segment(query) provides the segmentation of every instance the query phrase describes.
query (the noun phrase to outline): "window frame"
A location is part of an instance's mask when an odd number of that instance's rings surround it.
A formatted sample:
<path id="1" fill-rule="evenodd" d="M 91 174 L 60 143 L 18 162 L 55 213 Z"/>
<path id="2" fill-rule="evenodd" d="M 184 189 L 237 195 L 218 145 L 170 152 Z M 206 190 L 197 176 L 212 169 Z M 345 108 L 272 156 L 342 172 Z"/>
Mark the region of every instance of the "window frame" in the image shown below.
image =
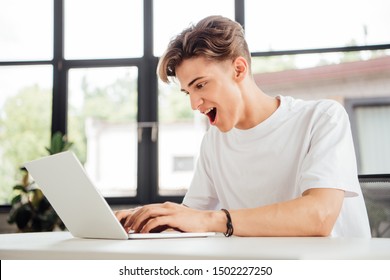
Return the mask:
<path id="1" fill-rule="evenodd" d="M 154 202 L 153 189 L 157 182 L 157 165 L 156 160 L 157 142 L 151 140 L 151 127 L 145 127 L 140 124 L 157 122 L 157 99 L 155 96 L 157 92 L 157 78 L 154 70 L 157 66 L 158 60 L 152 54 L 153 47 L 152 28 L 153 24 L 152 9 L 152 0 L 144 0 L 144 5 L 143 9 L 144 15 L 144 56 L 137 58 L 113 59 L 104 59 L 68 60 L 64 58 L 64 0 L 57 0 L 54 5 L 54 31 L 55 35 L 54 44 L 54 54 L 53 65 L 55 65 L 53 73 L 53 102 L 52 133 L 59 131 L 65 134 L 67 133 L 68 74 L 70 69 L 81 68 L 116 67 L 124 66 L 129 67 L 137 67 L 139 73 L 137 82 L 138 92 L 138 102 L 137 107 L 143 109 L 138 111 L 137 117 L 138 129 L 141 129 L 142 136 L 142 141 L 138 143 L 138 152 L 137 160 L 138 166 L 137 175 L 137 186 L 145 186 L 141 188 L 137 187 L 137 192 L 136 196 L 110 197 L 106 197 L 107 202 L 114 205 L 119 204 L 144 204 Z"/>
<path id="2" fill-rule="evenodd" d="M 68 75 L 69 69 L 80 68 L 115 67 L 124 66 L 138 68 L 138 114 L 137 118 L 138 128 L 142 135 L 142 141 L 138 143 L 138 166 L 137 187 L 137 195 L 133 197 L 105 197 L 110 205 L 135 205 L 171 201 L 181 203 L 183 196 L 163 196 L 158 194 L 158 132 L 157 139 L 152 139 L 152 129 L 158 126 L 158 81 L 155 73 L 159 58 L 153 55 L 153 0 L 143 0 L 143 10 L 144 40 L 143 44 L 144 52 L 143 57 L 120 59 L 107 59 L 65 60 L 64 55 L 64 4 L 64 0 L 54 0 L 53 23 L 53 60 L 21 61 L 0 61 L 0 66 L 16 66 L 51 65 L 53 69 L 53 90 L 52 119 L 51 134 L 57 131 L 67 133 L 67 124 Z M 390 41 L 389 44 L 310 49 L 257 52 L 251 52 L 252 57 L 262 57 L 316 53 L 349 52 L 368 50 L 381 50 L 390 49 Z M 245 0 L 234 0 L 234 6 L 235 20 L 245 27 Z M 360 106 L 362 101 L 346 101 L 346 106 Z M 380 97 L 372 100 L 376 104 L 383 101 Z M 386 99 L 386 104 L 390 104 L 390 100 Z M 365 102 L 370 101 L 365 98 Z M 353 117 L 351 123 L 353 124 Z"/>

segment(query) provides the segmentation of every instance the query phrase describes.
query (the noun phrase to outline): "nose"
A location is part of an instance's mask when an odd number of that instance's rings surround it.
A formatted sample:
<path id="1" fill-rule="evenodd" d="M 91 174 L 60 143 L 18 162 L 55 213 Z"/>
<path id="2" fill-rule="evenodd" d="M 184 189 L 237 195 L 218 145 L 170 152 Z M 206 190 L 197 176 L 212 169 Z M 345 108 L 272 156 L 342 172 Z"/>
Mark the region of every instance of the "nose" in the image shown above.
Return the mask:
<path id="1" fill-rule="evenodd" d="M 191 95 L 190 93 L 190 98 L 191 106 L 192 110 L 197 110 L 201 104 L 202 105 L 204 102 L 204 100 L 200 97 L 197 95 L 193 93 Z"/>

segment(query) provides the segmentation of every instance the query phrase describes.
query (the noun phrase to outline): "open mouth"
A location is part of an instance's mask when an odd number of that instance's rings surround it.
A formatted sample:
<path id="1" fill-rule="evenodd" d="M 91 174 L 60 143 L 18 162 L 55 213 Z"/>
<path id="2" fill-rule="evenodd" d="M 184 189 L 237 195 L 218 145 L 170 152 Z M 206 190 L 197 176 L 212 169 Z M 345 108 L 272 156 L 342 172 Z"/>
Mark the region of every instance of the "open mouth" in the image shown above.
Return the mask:
<path id="1" fill-rule="evenodd" d="M 208 116 L 209 119 L 211 124 L 213 124 L 214 123 L 216 118 L 217 110 L 214 106 L 213 108 L 211 108 L 204 112 L 204 114 Z"/>

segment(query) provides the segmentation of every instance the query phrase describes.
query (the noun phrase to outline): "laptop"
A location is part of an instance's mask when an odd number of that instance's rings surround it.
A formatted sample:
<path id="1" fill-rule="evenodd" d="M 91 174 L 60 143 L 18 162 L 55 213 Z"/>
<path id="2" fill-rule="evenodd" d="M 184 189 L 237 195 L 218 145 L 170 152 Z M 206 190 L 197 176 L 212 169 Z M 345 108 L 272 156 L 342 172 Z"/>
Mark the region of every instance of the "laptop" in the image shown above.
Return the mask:
<path id="1" fill-rule="evenodd" d="M 66 151 L 29 162 L 24 165 L 34 180 L 42 191 L 69 231 L 74 237 L 87 238 L 110 239 L 172 238 L 193 237 L 203 237 L 215 235 L 213 232 L 207 232 L 195 233 L 191 232 L 167 231 L 159 233 L 127 233 L 116 217 L 108 204 L 104 198 L 95 187 L 92 182 L 88 177 L 83 167 L 72 151 Z"/>

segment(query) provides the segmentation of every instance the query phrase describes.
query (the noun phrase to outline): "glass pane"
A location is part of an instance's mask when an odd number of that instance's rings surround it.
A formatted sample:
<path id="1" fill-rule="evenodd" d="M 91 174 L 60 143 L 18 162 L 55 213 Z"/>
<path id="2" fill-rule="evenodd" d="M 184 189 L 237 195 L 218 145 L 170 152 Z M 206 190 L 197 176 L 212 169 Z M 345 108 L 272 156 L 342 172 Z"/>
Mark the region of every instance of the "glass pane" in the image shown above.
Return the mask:
<path id="1" fill-rule="evenodd" d="M 338 100 L 342 103 L 345 98 L 381 96 L 388 96 L 390 85 L 389 81 L 390 73 L 390 50 L 380 50 L 378 51 L 368 51 L 341 53 L 311 54 L 291 55 L 264 57 L 254 57 L 252 63 L 252 67 L 254 78 L 259 87 L 266 93 L 274 96 L 279 95 L 286 95 L 293 96 L 297 98 L 308 99 L 330 98 Z"/>
<path id="2" fill-rule="evenodd" d="M 112 58 L 139 57 L 143 55 L 143 7 L 142 0 L 134 0 L 130 1 L 124 0 L 104 0 L 100 1 L 90 0 L 76 1 L 78 0 L 65 0 L 65 58 L 69 59 Z"/>
<path id="3" fill-rule="evenodd" d="M 136 67 L 118 67 L 114 68 L 70 69 L 69 75 L 68 138 L 75 143 L 73 148 L 84 166 L 91 179 L 104 196 L 132 196 L 136 195 L 137 171 L 137 87 L 138 71 Z"/>
<path id="4" fill-rule="evenodd" d="M 390 116 L 390 105 L 385 106 L 364 106 L 355 108 L 356 121 L 359 143 L 360 165 L 360 174 L 386 174 L 390 173 L 390 128 L 389 124 Z"/>
<path id="5" fill-rule="evenodd" d="M 207 16 L 214 15 L 222 15 L 234 19 L 234 0 L 215 0 L 211 1 L 207 0 L 199 0 L 195 2 L 187 0 L 165 0 L 163 1 L 154 1 L 154 52 L 155 56 L 161 56 L 168 44 L 170 39 L 175 36 L 192 23 L 195 23 Z"/>
<path id="6" fill-rule="evenodd" d="M 388 11 L 390 10 L 390 0 L 347 0 L 341 1 L 337 0 L 319 1 L 306 0 L 286 1 L 281 0 L 269 1 L 245 0 L 245 7 L 246 20 L 245 24 L 247 40 L 251 51 L 265 51 L 318 48 L 390 43 L 390 19 Z"/>
<path id="7" fill-rule="evenodd" d="M 29 1 L 31 0 L 2 0 L 0 3 L 0 61 L 36 60 L 51 60 L 53 56 L 53 0 Z"/>
<path id="8" fill-rule="evenodd" d="M 206 117 L 202 116 L 199 112 L 195 112 L 191 109 L 189 97 L 179 90 L 178 84 L 168 85 L 160 82 L 159 85 L 159 177 L 159 195 L 184 195 L 190 184 L 203 136 L 207 128 L 208 122 Z"/>
<path id="9" fill-rule="evenodd" d="M 21 67 L 15 66 L 13 67 L 0 67 L 0 157 L 1 161 L 0 168 L 0 204 L 5 204 L 10 203 L 10 197 L 13 186 L 21 183 L 22 175 L 20 168 L 26 162 L 48 154 L 44 147 L 49 147 L 51 126 L 52 100 L 52 66 L 25 66 Z"/>

